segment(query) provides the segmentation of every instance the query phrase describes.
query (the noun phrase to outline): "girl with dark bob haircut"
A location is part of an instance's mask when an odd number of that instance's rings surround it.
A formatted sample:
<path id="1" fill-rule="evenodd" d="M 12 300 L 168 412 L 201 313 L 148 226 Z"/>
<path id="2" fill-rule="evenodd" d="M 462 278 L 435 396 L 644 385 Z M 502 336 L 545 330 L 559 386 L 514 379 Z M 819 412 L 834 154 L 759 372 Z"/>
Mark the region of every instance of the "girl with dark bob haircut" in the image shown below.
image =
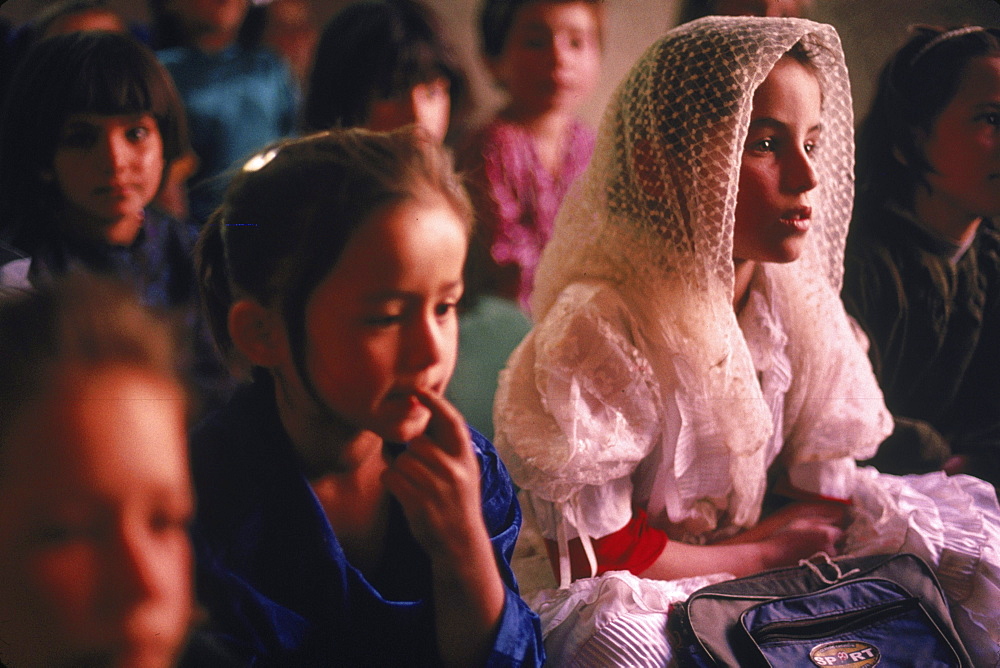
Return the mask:
<path id="1" fill-rule="evenodd" d="M 0 128 L 0 238 L 29 254 L 41 243 L 56 233 L 56 210 L 64 204 L 57 181 L 48 177 L 67 119 L 74 114 L 94 114 L 103 116 L 150 114 L 155 120 L 163 144 L 163 170 L 189 150 L 184 108 L 168 74 L 148 48 L 129 36 L 109 33 L 77 33 L 45 39 L 28 52 L 13 78 L 6 97 Z"/>

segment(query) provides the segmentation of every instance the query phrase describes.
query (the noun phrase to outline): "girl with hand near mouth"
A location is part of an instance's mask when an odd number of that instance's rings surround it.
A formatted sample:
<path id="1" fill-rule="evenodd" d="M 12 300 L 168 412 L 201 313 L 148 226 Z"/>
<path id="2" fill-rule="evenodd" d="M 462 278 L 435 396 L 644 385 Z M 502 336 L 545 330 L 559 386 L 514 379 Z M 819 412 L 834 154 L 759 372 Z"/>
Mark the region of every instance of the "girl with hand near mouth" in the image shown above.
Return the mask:
<path id="1" fill-rule="evenodd" d="M 541 617 L 548 655 L 556 664 L 668 665 L 675 655 L 665 628 L 669 607 L 710 582 L 795 563 L 818 552 L 854 555 L 911 551 L 933 564 L 957 608 L 967 639 L 987 655 L 997 647 L 1000 558 L 992 549 L 1000 537 L 1000 511 L 991 488 L 968 476 L 900 478 L 857 467 L 855 459 L 870 456 L 893 427 L 869 362 L 839 298 L 844 245 L 852 202 L 853 127 L 848 77 L 835 29 L 800 18 L 708 17 L 677 27 L 649 49 L 623 81 L 604 117 L 595 155 L 580 181 L 578 197 L 565 201 L 539 268 L 534 301 L 535 327 L 511 358 L 501 379 L 495 412 L 497 447 L 537 518 L 561 587 L 527 595 Z"/>
<path id="2" fill-rule="evenodd" d="M 951 29 L 920 27 L 883 68 L 876 98 L 860 129 L 858 141 L 858 193 L 847 248 L 843 297 L 849 313 L 857 319 L 872 343 L 868 351 L 897 428 L 871 461 L 878 469 L 901 474 L 940 470 L 969 473 L 1000 486 L 1000 251 L 1000 30 L 973 26 Z"/>
<path id="3" fill-rule="evenodd" d="M 218 640 L 247 661 L 273 665 L 535 665 L 543 659 L 536 617 L 521 600 L 509 564 L 521 520 L 510 480 L 489 441 L 469 429 L 443 395 L 457 355 L 457 314 L 472 211 L 444 149 L 418 131 L 402 130 L 385 135 L 358 129 L 332 131 L 277 145 L 248 161 L 203 231 L 196 254 L 206 303 L 220 349 L 253 368 L 253 381 L 193 433 L 192 458 L 199 507 L 193 531 L 197 559 L 199 597 L 219 626 Z"/>

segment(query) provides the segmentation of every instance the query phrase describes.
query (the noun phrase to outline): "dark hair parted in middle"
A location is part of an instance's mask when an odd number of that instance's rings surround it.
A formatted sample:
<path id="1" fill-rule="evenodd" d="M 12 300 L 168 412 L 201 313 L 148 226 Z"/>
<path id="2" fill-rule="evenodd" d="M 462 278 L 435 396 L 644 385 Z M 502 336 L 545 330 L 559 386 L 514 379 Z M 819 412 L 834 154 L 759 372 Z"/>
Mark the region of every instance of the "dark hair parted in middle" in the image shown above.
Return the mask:
<path id="1" fill-rule="evenodd" d="M 1000 57 L 1000 29 L 971 26 L 952 29 L 921 26 L 913 28 L 913 35 L 886 64 L 880 74 L 877 91 L 870 110 L 860 125 L 857 140 L 857 206 L 879 208 L 887 195 L 901 206 L 910 207 L 916 189 L 932 169 L 921 147 L 923 137 L 929 135 L 938 117 L 956 94 L 964 68 L 973 58 L 989 56 Z"/>
<path id="2" fill-rule="evenodd" d="M 64 124 L 73 114 L 123 115 L 148 113 L 155 119 L 162 139 L 165 170 L 171 162 L 190 150 L 183 104 L 170 77 L 151 50 L 128 35 L 95 31 L 55 36 L 43 40 L 30 49 L 16 71 L 7 92 L 0 122 L 0 214 L 5 238 L 17 237 L 14 243 L 27 253 L 49 231 L 41 229 L 60 200 L 57 185 L 43 175 L 51 169 Z"/>
<path id="3" fill-rule="evenodd" d="M 464 75 L 440 36 L 440 29 L 435 18 L 428 9 L 412 0 L 362 1 L 348 6 L 330 20 L 324 29 L 317 46 L 303 113 L 305 128 L 309 131 L 318 131 L 336 127 L 362 126 L 367 122 L 372 103 L 377 100 L 396 98 L 417 85 L 443 77 L 448 80 L 454 108 L 459 107 L 464 95 L 466 86 Z"/>
<path id="4" fill-rule="evenodd" d="M 454 170 L 449 152 L 410 127 L 382 134 L 357 128 L 334 130 L 282 142 L 250 159 L 231 183 L 222 206 L 214 213 L 202 231 L 194 256 L 204 303 L 218 348 L 226 356 L 234 360 L 234 347 L 228 331 L 228 313 L 235 300 L 249 297 L 262 305 L 279 309 L 288 332 L 294 361 L 306 383 L 305 363 L 305 307 L 316 286 L 331 272 L 354 233 L 383 208 L 409 200 L 442 199 L 471 228 L 472 209 L 466 193 Z"/>

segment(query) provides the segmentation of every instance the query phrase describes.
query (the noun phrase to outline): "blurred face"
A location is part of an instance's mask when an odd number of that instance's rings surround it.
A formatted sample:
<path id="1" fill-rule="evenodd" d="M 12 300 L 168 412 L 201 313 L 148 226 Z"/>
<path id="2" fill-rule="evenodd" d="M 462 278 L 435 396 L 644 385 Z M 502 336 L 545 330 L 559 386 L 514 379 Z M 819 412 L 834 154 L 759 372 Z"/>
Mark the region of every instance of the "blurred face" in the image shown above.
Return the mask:
<path id="1" fill-rule="evenodd" d="M 168 0 L 167 7 L 174 13 L 179 16 L 184 23 L 196 32 L 206 31 L 235 34 L 241 26 L 249 7 L 248 0 Z"/>
<path id="2" fill-rule="evenodd" d="M 308 301 L 306 312 L 307 367 L 314 385 L 327 407 L 350 425 L 373 432 L 387 440 L 405 442 L 423 433 L 430 415 L 414 393 L 416 389 L 442 394 L 451 376 L 457 355 L 457 325 L 456 305 L 463 291 L 462 272 L 467 246 L 467 233 L 462 221 L 442 199 L 424 201 L 409 200 L 382 210 L 356 232 L 332 271 L 317 287 Z"/>
<path id="3" fill-rule="evenodd" d="M 3 447 L 0 486 L 0 594 L 0 660 L 11 666 L 124 666 L 150 668 L 170 666 L 184 641 L 192 614 L 190 550 L 186 528 L 193 504 L 187 471 L 183 397 L 173 384 L 133 369 L 112 366 L 93 372 L 67 372 L 49 396 L 32 402 L 9 431 Z"/>
<path id="4" fill-rule="evenodd" d="M 395 98 L 383 100 L 375 100 L 371 106 L 366 128 L 376 131 L 388 131 L 412 124 L 418 125 L 432 138 L 439 143 L 443 141 L 449 125 L 451 103 L 448 78 L 440 77 L 429 82 L 417 84 L 406 93 Z"/>
<path id="5" fill-rule="evenodd" d="M 52 173 L 47 175 L 55 180 L 65 199 L 69 223 L 77 234 L 119 245 L 128 245 L 134 240 L 143 219 L 143 210 L 153 199 L 158 191 L 164 170 L 163 143 L 155 118 L 149 114 L 123 115 L 73 114 L 67 119 L 61 131 L 53 161 Z"/>
<path id="6" fill-rule="evenodd" d="M 924 153 L 934 171 L 924 175 L 929 187 L 929 194 L 939 209 L 951 215 L 969 220 L 984 216 L 1000 216 L 1000 57 L 981 57 L 971 60 L 965 67 L 955 95 L 938 117 L 923 144 Z"/>
<path id="7" fill-rule="evenodd" d="M 808 0 L 718 0 L 712 13 L 722 15 L 745 16 L 781 17 L 800 17 L 810 4 Z"/>
<path id="8" fill-rule="evenodd" d="M 742 157 L 734 232 L 733 259 L 766 262 L 791 262 L 800 256 L 811 222 L 810 191 L 818 184 L 811 160 L 821 134 L 821 92 L 817 78 L 808 68 L 790 58 L 781 58 L 755 93 L 750 124 Z"/>
<path id="9" fill-rule="evenodd" d="M 529 114 L 542 113 L 554 110 L 573 111 L 590 95 L 597 83 L 600 74 L 601 52 L 598 9 L 586 2 L 550 2 L 542 1 L 529 4 L 519 9 L 506 40 L 503 53 L 490 64 L 494 74 L 510 95 L 513 111 Z"/>
<path id="10" fill-rule="evenodd" d="M 127 31 L 127 27 L 119 16 L 114 12 L 98 8 L 96 8 L 67 15 L 53 22 L 44 33 L 43 38 L 83 31 L 103 31 L 123 33 Z"/>

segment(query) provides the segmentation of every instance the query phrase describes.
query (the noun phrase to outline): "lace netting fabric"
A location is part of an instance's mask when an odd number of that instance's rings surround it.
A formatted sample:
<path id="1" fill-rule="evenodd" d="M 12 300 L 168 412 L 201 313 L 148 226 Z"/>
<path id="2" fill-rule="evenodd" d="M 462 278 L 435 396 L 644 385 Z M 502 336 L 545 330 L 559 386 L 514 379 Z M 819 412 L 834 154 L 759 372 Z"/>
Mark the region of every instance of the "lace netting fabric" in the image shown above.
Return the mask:
<path id="1" fill-rule="evenodd" d="M 592 163 L 565 200 L 537 273 L 533 310 L 540 333 L 562 292 L 576 282 L 610 283 L 631 308 L 654 368 L 671 367 L 676 395 L 695 407 L 708 437 L 729 453 L 731 487 L 727 500 L 703 500 L 696 486 L 681 491 L 689 504 L 709 503 L 708 516 L 724 508 L 733 524 L 747 526 L 758 519 L 768 463 L 763 452 L 773 423 L 733 310 L 733 230 L 741 156 L 750 118 L 753 93 L 780 57 L 801 40 L 812 55 L 823 92 L 822 135 L 814 162 L 819 186 L 810 194 L 813 222 L 803 254 L 796 262 L 767 268 L 789 306 L 786 314 L 794 378 L 785 406 L 786 457 L 807 461 L 870 456 L 891 426 L 870 367 L 839 301 L 843 253 L 853 196 L 853 120 L 848 78 L 838 35 L 832 27 L 802 19 L 709 17 L 678 27 L 648 49 L 620 85 L 603 118 Z M 645 455 L 625 451 L 634 446 L 627 435 L 609 433 L 589 444 L 534 423 L 527 405 L 554 415 L 567 408 L 545 404 L 544 346 L 538 338 L 535 352 L 519 351 L 502 381 L 496 405 L 497 442 L 517 483 L 542 498 L 565 506 L 582 485 L 599 485 L 629 473 L 619 464 Z M 667 466 L 709 464 L 695 447 L 680 443 Z M 641 432 L 647 427 L 630 423 L 628 432 Z"/>

